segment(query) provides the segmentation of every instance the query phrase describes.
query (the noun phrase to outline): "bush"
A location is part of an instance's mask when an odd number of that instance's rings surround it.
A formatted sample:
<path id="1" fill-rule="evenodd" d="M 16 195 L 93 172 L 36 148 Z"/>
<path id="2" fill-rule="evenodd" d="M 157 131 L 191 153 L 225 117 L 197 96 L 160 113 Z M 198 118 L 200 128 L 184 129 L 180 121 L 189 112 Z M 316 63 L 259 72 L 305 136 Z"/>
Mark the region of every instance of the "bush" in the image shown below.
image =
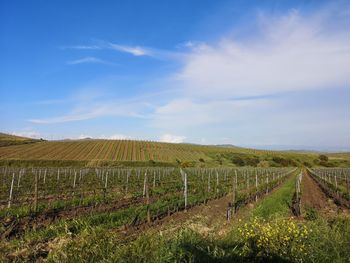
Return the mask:
<path id="1" fill-rule="evenodd" d="M 321 155 L 323 154 L 319 155 L 319 160 L 323 161 L 324 162 L 328 162 L 328 157 L 325 155 Z"/>

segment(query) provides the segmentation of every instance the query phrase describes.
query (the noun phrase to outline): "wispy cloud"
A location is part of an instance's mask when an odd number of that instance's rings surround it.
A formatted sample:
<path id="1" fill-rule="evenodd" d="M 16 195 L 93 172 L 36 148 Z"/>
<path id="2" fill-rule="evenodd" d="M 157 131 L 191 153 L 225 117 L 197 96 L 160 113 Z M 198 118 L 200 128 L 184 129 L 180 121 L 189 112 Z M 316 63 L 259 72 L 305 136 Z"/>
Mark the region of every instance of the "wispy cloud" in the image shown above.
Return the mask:
<path id="1" fill-rule="evenodd" d="M 133 110 L 131 106 L 125 106 L 115 105 L 111 104 L 111 105 L 96 106 L 92 106 L 88 107 L 82 112 L 72 112 L 62 116 L 46 118 L 38 119 L 29 119 L 28 121 L 32 123 L 39 124 L 53 124 L 70 122 L 87 120 L 94 119 L 99 117 L 112 116 L 140 118 L 144 118 L 144 115 Z"/>
<path id="2" fill-rule="evenodd" d="M 159 138 L 160 143 L 161 142 L 176 143 L 183 143 L 186 138 L 185 136 L 181 136 L 170 134 L 165 134 L 163 135 Z"/>
<path id="3" fill-rule="evenodd" d="M 66 63 L 70 65 L 85 64 L 113 64 L 111 63 L 106 61 L 95 57 L 83 57 L 85 58 L 76 59 L 76 60 L 69 61 Z"/>
<path id="4" fill-rule="evenodd" d="M 130 54 L 136 57 L 144 57 L 142 56 L 150 57 L 158 59 L 173 59 L 177 60 L 182 59 L 186 54 L 182 52 L 166 50 L 148 47 L 128 45 L 122 45 L 122 44 L 105 41 L 98 41 L 97 45 L 83 45 L 67 46 L 62 49 L 90 50 L 111 50 L 124 53 Z"/>
<path id="5" fill-rule="evenodd" d="M 152 56 L 152 52 L 149 50 L 145 48 L 136 46 L 128 46 L 109 43 L 110 48 L 114 50 L 131 54 L 135 56 Z"/>
<path id="6" fill-rule="evenodd" d="M 88 120 L 93 119 L 100 117 L 110 116 L 119 117 L 137 118 L 141 119 L 148 118 L 146 113 L 151 106 L 147 103 L 141 102 L 143 101 L 133 100 L 121 102 L 111 101 L 104 97 L 98 97 L 102 95 L 94 96 L 96 97 L 91 97 L 92 94 L 87 94 L 86 96 L 82 96 L 76 95 L 74 99 L 74 104 L 69 112 L 65 114 L 59 116 L 46 118 L 41 118 L 31 119 L 27 120 L 32 123 L 39 124 L 54 124 Z"/>
<path id="7" fill-rule="evenodd" d="M 77 45 L 73 46 L 65 46 L 60 48 L 64 50 L 67 49 L 73 49 L 88 50 L 97 50 L 102 49 L 102 47 L 97 45 Z"/>

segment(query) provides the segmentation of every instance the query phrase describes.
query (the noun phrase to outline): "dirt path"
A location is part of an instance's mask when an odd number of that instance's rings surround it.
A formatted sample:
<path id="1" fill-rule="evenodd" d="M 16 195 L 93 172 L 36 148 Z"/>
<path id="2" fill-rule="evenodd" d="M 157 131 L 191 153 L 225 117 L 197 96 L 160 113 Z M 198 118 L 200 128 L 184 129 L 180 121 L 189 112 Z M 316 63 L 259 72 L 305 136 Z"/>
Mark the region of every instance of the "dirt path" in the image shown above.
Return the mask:
<path id="1" fill-rule="evenodd" d="M 301 203 L 304 213 L 306 209 L 311 208 L 315 209 L 322 214 L 326 215 L 330 215 L 344 212 L 347 210 L 337 206 L 332 199 L 327 197 L 320 187 L 310 175 L 306 172 L 304 172 L 302 180 L 302 188 Z"/>

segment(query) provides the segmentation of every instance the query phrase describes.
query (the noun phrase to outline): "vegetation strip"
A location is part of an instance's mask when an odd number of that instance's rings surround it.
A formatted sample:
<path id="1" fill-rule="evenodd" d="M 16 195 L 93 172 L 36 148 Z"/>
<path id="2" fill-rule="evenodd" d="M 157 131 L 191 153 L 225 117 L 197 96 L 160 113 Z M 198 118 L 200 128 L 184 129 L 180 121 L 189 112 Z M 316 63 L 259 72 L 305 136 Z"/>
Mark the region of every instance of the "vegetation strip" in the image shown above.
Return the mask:
<path id="1" fill-rule="evenodd" d="M 268 196 L 260 202 L 253 212 L 253 216 L 259 217 L 267 219 L 271 217 L 278 216 L 282 216 L 286 217 L 290 215 L 291 210 L 291 204 L 292 200 L 295 190 L 295 183 L 298 174 L 294 173 L 282 184 L 280 188 L 279 188 L 272 194 Z"/>

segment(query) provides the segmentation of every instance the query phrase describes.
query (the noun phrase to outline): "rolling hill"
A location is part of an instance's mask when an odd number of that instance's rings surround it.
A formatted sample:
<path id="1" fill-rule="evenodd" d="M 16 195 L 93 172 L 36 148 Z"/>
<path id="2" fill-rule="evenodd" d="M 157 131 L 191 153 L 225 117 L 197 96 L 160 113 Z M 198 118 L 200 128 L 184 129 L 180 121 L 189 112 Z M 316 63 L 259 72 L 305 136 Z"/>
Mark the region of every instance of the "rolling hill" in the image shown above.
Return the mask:
<path id="1" fill-rule="evenodd" d="M 6 146 L 17 145 L 33 143 L 43 141 L 43 140 L 34 139 L 30 138 L 13 135 L 0 132 L 0 147 Z"/>

